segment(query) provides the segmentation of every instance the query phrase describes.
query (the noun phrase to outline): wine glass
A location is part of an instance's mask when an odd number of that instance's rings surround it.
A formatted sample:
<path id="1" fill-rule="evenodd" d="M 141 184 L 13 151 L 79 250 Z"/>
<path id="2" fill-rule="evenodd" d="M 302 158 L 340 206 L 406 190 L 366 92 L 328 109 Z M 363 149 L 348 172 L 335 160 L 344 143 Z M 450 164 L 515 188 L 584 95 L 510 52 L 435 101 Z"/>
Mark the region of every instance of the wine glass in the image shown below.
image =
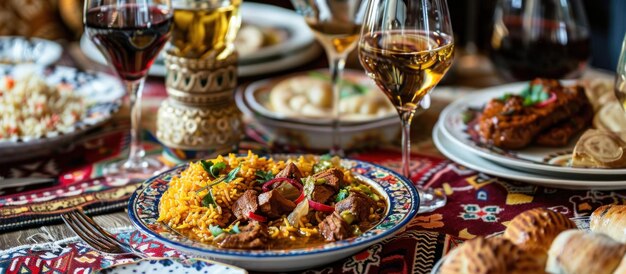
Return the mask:
<path id="1" fill-rule="evenodd" d="M 616 70 L 616 75 L 615 80 L 614 91 L 617 98 L 624 111 L 626 111 L 626 34 L 624 40 L 622 44 L 621 51 L 619 58 L 618 63 Z"/>
<path id="2" fill-rule="evenodd" d="M 359 58 L 369 77 L 373 79 L 397 109 L 402 122 L 402 173 L 405 177 L 410 178 L 410 125 L 416 111 L 420 108 L 420 104 L 431 90 L 436 86 L 451 66 L 454 55 L 454 40 L 446 0 L 371 0 L 368 7 L 359 42 Z M 429 212 L 446 204 L 446 196 L 442 192 L 418 187 L 420 194 L 420 212 Z"/>
<path id="3" fill-rule="evenodd" d="M 579 0 L 553 0 L 547 1 L 541 0 L 499 0 L 495 9 L 493 29 L 490 42 L 490 57 L 495 66 L 506 80 L 531 80 L 538 77 L 554 78 L 554 79 L 579 77 L 586 66 L 590 53 L 590 33 L 583 6 Z"/>
<path id="4" fill-rule="evenodd" d="M 159 53 L 170 37 L 172 18 L 171 4 L 169 0 L 86 0 L 84 8 L 84 18 L 85 32 L 103 54 L 123 82 L 130 96 L 131 118 L 131 135 L 129 156 L 127 160 L 111 163 L 103 169 L 104 175 L 109 179 L 145 179 L 163 168 L 163 164 L 157 160 L 146 156 L 142 143 L 140 122 L 141 118 L 141 99 L 143 87 L 148 70 Z"/>
<path id="5" fill-rule="evenodd" d="M 315 37 L 322 45 L 327 55 L 328 59 L 331 79 L 331 83 L 333 88 L 333 99 L 332 103 L 333 107 L 332 130 L 333 143 L 330 153 L 336 155 L 343 155 L 339 130 L 339 103 L 341 86 L 340 85 L 347 55 L 355 48 L 359 35 L 367 1 L 363 0 L 291 0 L 297 11 L 304 16 L 307 24 L 313 32 Z"/>

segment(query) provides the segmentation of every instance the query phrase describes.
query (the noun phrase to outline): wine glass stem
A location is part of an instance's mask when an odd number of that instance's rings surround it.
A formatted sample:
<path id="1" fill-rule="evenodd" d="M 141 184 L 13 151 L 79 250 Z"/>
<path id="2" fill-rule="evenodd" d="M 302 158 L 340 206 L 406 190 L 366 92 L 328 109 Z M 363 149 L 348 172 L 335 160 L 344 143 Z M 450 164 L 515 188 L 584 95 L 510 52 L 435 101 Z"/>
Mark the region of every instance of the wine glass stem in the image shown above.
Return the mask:
<path id="1" fill-rule="evenodd" d="M 346 56 L 341 54 L 336 54 L 328 53 L 329 65 L 331 79 L 331 83 L 333 91 L 333 98 L 332 105 L 333 109 L 332 118 L 332 147 L 330 153 L 334 155 L 341 156 L 345 156 L 341 145 L 341 136 L 339 131 L 340 125 L 340 104 L 341 82 L 343 71 L 345 66 Z"/>
<path id="2" fill-rule="evenodd" d="M 139 80 L 133 81 L 127 81 L 125 82 L 127 90 L 130 94 L 131 122 L 131 137 L 129 155 L 128 159 L 125 164 L 128 167 L 139 167 L 145 154 L 142 143 L 141 113 L 141 104 L 142 92 L 145 80 L 145 77 Z"/>
<path id="3" fill-rule="evenodd" d="M 410 164 L 411 144 L 410 137 L 411 123 L 414 116 L 415 111 L 411 110 L 398 110 L 401 119 L 402 129 L 402 173 L 406 178 L 411 179 L 410 172 Z"/>

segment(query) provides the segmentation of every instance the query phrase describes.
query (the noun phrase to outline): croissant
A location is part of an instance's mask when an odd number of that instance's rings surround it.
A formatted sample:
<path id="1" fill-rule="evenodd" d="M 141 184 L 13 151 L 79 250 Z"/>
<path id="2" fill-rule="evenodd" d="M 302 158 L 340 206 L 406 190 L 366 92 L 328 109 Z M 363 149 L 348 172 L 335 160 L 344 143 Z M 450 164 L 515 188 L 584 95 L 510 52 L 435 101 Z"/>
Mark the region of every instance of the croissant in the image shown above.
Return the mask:
<path id="1" fill-rule="evenodd" d="M 558 235 L 556 239 L 554 240 L 548 253 L 548 259 L 546 267 L 546 271 L 550 273 L 587 274 L 591 273 L 598 274 L 612 274 L 617 268 L 626 253 L 626 245 L 622 244 L 603 234 L 595 233 L 589 233 L 579 230 L 568 230 Z"/>
<path id="2" fill-rule="evenodd" d="M 611 237 L 615 240 L 626 244 L 626 205 L 606 205 L 598 208 L 592 213 L 590 221 L 590 229 L 595 232 L 603 233 Z"/>
<path id="3" fill-rule="evenodd" d="M 503 238 L 492 238 L 486 239 L 482 237 L 478 237 L 464 243 L 451 252 L 443 264 L 440 271 L 441 274 L 487 274 L 510 273 L 517 274 L 526 273 L 530 274 L 535 273 L 545 273 L 544 269 L 531 254 L 523 250 L 508 240 Z"/>
<path id="4" fill-rule="evenodd" d="M 513 218 L 504 233 L 504 237 L 520 247 L 528 251 L 546 254 L 546 256 L 552 242 L 557 235 L 563 231 L 576 228 L 576 224 L 564 215 L 545 208 L 535 208 L 523 212 Z"/>

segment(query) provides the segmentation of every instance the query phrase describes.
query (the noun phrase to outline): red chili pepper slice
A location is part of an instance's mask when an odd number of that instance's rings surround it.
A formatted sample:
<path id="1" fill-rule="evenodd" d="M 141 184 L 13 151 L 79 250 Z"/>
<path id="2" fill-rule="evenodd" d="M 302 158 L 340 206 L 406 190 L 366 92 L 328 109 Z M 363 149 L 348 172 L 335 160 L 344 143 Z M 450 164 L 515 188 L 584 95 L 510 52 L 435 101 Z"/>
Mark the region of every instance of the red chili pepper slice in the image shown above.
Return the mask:
<path id="1" fill-rule="evenodd" d="M 316 202 L 312 200 L 309 200 L 309 205 L 312 209 L 324 212 L 332 212 L 336 209 L 334 207 L 330 206 L 320 203 Z"/>
<path id="2" fill-rule="evenodd" d="M 248 215 L 249 218 L 256 221 L 261 222 L 267 222 L 267 218 L 263 216 L 256 214 L 252 212 L 249 212 Z"/>
<path id="3" fill-rule="evenodd" d="M 303 187 L 302 185 L 295 180 L 290 178 L 275 178 L 263 184 L 262 188 L 264 192 L 270 191 L 270 186 L 278 182 L 287 182 L 296 188 L 300 191 L 302 191 Z"/>

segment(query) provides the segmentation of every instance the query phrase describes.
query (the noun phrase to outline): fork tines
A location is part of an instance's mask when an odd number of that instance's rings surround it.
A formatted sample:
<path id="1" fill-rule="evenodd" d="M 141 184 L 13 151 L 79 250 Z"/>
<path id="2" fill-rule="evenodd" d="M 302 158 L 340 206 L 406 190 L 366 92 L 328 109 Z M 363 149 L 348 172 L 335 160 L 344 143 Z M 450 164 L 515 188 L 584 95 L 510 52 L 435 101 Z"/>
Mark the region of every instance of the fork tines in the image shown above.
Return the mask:
<path id="1" fill-rule="evenodd" d="M 131 253 L 136 253 L 128 249 L 112 235 L 103 229 L 89 217 L 80 209 L 75 209 L 73 210 L 62 214 L 61 217 L 66 224 L 74 232 L 91 247 L 99 251 L 112 254 Z"/>

